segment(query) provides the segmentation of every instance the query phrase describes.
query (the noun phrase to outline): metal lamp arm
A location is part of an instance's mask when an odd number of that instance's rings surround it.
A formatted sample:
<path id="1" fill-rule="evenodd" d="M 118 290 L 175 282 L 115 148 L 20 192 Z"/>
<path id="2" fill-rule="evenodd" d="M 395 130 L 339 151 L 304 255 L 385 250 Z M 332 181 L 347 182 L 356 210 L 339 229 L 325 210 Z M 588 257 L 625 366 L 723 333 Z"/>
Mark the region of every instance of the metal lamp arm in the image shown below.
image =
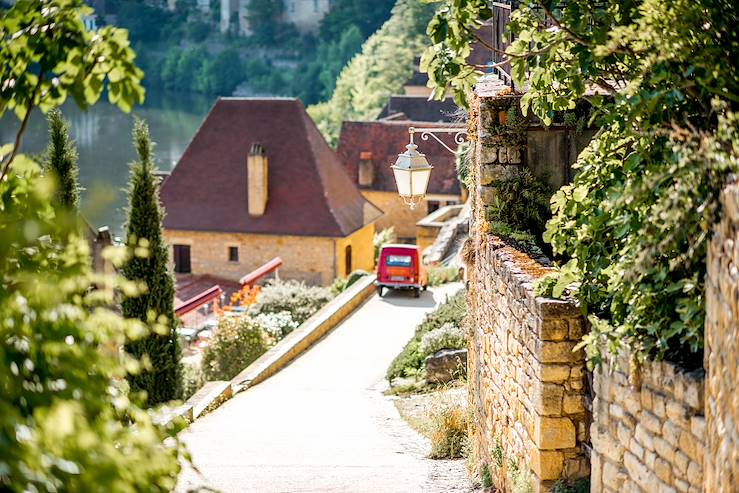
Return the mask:
<path id="1" fill-rule="evenodd" d="M 464 136 L 468 134 L 467 130 L 456 127 L 438 128 L 421 128 L 409 127 L 410 142 L 413 143 L 414 133 L 420 133 L 422 140 L 427 141 L 430 136 L 446 149 L 454 155 L 457 151 L 452 149 L 434 134 L 439 133 L 454 134 L 454 141 L 457 145 L 461 145 L 466 140 Z"/>

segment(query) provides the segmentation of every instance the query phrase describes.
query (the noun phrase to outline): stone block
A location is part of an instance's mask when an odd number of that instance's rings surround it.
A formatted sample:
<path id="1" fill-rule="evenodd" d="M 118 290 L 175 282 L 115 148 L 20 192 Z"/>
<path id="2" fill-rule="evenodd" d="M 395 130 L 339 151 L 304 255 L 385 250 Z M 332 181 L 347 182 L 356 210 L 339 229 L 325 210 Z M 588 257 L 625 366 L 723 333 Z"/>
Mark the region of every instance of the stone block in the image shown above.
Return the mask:
<path id="1" fill-rule="evenodd" d="M 688 416 L 688 412 L 686 408 L 681 404 L 675 401 L 668 401 L 666 405 L 666 411 L 667 417 L 682 429 L 690 429 L 690 424 Z"/>
<path id="2" fill-rule="evenodd" d="M 691 431 L 695 437 L 703 441 L 706 437 L 706 421 L 704 417 L 691 417 Z"/>
<path id="3" fill-rule="evenodd" d="M 652 401 L 653 407 L 652 409 L 654 413 L 658 418 L 663 419 L 666 417 L 666 408 L 665 399 L 663 395 L 657 394 L 653 394 Z"/>
<path id="4" fill-rule="evenodd" d="M 565 381 L 569 378 L 571 371 L 571 367 L 567 365 L 556 365 L 542 364 L 540 368 L 539 378 L 544 382 L 552 382 L 561 383 Z"/>
<path id="5" fill-rule="evenodd" d="M 625 472 L 609 461 L 605 461 L 603 464 L 602 480 L 604 485 L 615 490 L 620 490 L 626 477 Z"/>
<path id="6" fill-rule="evenodd" d="M 566 320 L 548 318 L 541 321 L 540 332 L 540 338 L 545 341 L 563 341 L 569 338 L 569 326 Z"/>
<path id="7" fill-rule="evenodd" d="M 669 421 L 663 422 L 662 431 L 662 435 L 667 442 L 674 446 L 678 446 L 679 437 L 681 433 L 681 429 L 673 423 Z"/>
<path id="8" fill-rule="evenodd" d="M 485 145 L 481 145 L 480 150 L 480 162 L 483 164 L 493 163 L 497 162 L 498 158 L 498 151 L 497 147 L 493 146 Z"/>
<path id="9" fill-rule="evenodd" d="M 632 438 L 629 443 L 628 450 L 636 457 L 641 461 L 643 460 L 644 456 L 644 449 L 636 440 Z"/>
<path id="10" fill-rule="evenodd" d="M 662 423 L 660 419 L 655 415 L 647 411 L 643 411 L 640 415 L 639 420 L 643 427 L 651 433 L 657 435 L 661 434 Z M 644 395 L 642 391 L 642 396 Z"/>
<path id="11" fill-rule="evenodd" d="M 569 339 L 578 341 L 581 340 L 584 334 L 584 323 L 582 318 L 572 318 L 568 320 L 569 330 Z"/>
<path id="12" fill-rule="evenodd" d="M 701 486 L 703 483 L 703 470 L 702 466 L 695 462 L 691 461 L 688 466 L 687 475 L 688 480 L 691 485 L 696 486 Z"/>
<path id="13" fill-rule="evenodd" d="M 577 363 L 583 359 L 582 351 L 573 352 L 576 342 L 558 342 L 536 341 L 535 348 L 535 358 L 542 363 Z"/>
<path id="14" fill-rule="evenodd" d="M 660 458 L 656 458 L 654 466 L 654 471 L 657 477 L 662 481 L 670 485 L 672 481 L 672 468 L 669 462 Z"/>
<path id="15" fill-rule="evenodd" d="M 542 383 L 535 387 L 533 399 L 534 407 L 539 414 L 547 416 L 558 416 L 562 414 L 562 410 L 564 389 L 561 385 L 550 383 Z"/>
<path id="16" fill-rule="evenodd" d="M 702 465 L 703 461 L 703 455 L 704 451 L 703 444 L 699 442 L 693 434 L 687 431 L 683 431 L 680 435 L 679 442 L 679 449 L 694 461 Z"/>
<path id="17" fill-rule="evenodd" d="M 671 463 L 674 463 L 675 451 L 676 451 L 675 447 L 662 438 L 658 437 L 653 438 L 654 449 L 657 453 L 661 457 Z"/>
<path id="18" fill-rule="evenodd" d="M 654 445 L 652 436 L 641 423 L 636 424 L 635 434 L 635 438 L 645 449 L 650 450 L 654 450 Z"/>
<path id="19" fill-rule="evenodd" d="M 672 462 L 674 465 L 674 472 L 682 478 L 685 479 L 687 478 L 687 471 L 690 460 L 687 455 L 680 451 L 676 451 Z"/>
<path id="20" fill-rule="evenodd" d="M 453 380 L 465 372 L 467 365 L 467 349 L 446 349 L 437 352 L 427 357 L 424 363 L 427 383 L 435 384 L 446 383 Z"/>
<path id="21" fill-rule="evenodd" d="M 624 455 L 624 465 L 629 474 L 629 477 L 638 484 L 641 489 L 648 492 L 658 491 L 659 485 L 659 481 L 655 474 L 639 461 L 638 458 L 628 451 Z"/>
<path id="22" fill-rule="evenodd" d="M 583 400 L 583 396 L 579 394 L 566 394 L 564 396 L 562 408 L 565 414 L 577 414 L 581 413 L 585 411 Z"/>
<path id="23" fill-rule="evenodd" d="M 559 418 L 539 416 L 535 420 L 535 430 L 534 437 L 536 445 L 541 449 L 546 450 L 550 450 L 572 448 L 576 446 L 576 430 L 572 421 L 568 418 L 561 417 Z"/>
<path id="24" fill-rule="evenodd" d="M 482 204 L 486 205 L 494 204 L 497 191 L 496 191 L 495 187 L 485 186 L 478 186 L 478 195 Z"/>
<path id="25" fill-rule="evenodd" d="M 564 456 L 562 452 L 558 451 L 544 450 L 540 450 L 536 448 L 531 448 L 531 469 L 541 480 L 555 480 L 560 478 L 563 472 L 564 460 Z"/>
<path id="26" fill-rule="evenodd" d="M 627 427 L 623 423 L 619 422 L 617 426 L 617 436 L 619 441 L 624 447 L 628 447 L 631 441 L 633 435 L 632 430 Z"/>
<path id="27" fill-rule="evenodd" d="M 687 493 L 689 489 L 689 483 L 683 480 L 679 479 L 674 479 L 673 483 L 676 489 L 679 493 Z"/>

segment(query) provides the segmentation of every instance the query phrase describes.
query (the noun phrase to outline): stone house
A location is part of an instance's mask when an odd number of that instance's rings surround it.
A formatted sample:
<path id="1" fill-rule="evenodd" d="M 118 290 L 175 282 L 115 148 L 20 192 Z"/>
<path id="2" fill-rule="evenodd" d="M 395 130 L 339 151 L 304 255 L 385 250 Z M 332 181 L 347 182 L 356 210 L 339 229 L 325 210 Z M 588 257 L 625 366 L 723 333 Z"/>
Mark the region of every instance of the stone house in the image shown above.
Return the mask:
<path id="1" fill-rule="evenodd" d="M 236 280 L 278 255 L 284 260 L 280 276 L 324 285 L 356 269 L 372 270 L 374 261 L 372 240 L 376 221 L 383 213 L 365 198 L 354 185 L 298 100 L 289 98 L 252 99 L 248 98 L 218 98 L 178 163 L 162 185 L 161 198 L 166 211 L 164 223 L 165 235 L 172 248 L 172 256 L 177 274 L 209 275 Z"/>
<path id="2" fill-rule="evenodd" d="M 414 122 L 403 120 L 380 120 L 382 121 L 346 122 L 342 124 L 337 153 L 350 177 L 365 198 L 382 209 L 386 214 L 375 223 L 378 230 L 393 226 L 400 240 L 414 242 L 416 237 L 416 223 L 431 212 L 446 205 L 462 203 L 462 192 L 455 168 L 455 156 L 434 140 L 422 141 L 418 134 L 415 138 L 421 151 L 435 168 L 432 172 L 425 199 L 416 209 L 411 210 L 398 195 L 391 166 L 409 142 L 408 127 L 429 127 L 450 126 L 437 123 Z M 453 135 L 441 134 L 440 138 L 451 148 L 456 148 Z"/>

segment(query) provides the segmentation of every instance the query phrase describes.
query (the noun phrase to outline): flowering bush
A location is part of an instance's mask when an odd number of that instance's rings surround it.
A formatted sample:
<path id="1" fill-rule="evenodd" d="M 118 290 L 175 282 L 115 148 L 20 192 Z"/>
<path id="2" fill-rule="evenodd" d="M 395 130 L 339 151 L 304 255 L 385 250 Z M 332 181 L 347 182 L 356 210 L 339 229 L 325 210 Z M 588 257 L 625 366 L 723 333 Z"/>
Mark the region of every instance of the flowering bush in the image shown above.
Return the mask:
<path id="1" fill-rule="evenodd" d="M 255 314 L 260 313 L 272 313 L 289 312 L 296 323 L 301 324 L 334 297 L 329 288 L 308 286 L 305 283 L 293 280 L 287 281 L 274 281 L 262 288 L 255 305 L 251 307 L 250 312 Z"/>
<path id="2" fill-rule="evenodd" d="M 466 347 L 466 338 L 462 329 L 450 323 L 446 323 L 440 327 L 427 333 L 422 337 L 419 349 L 424 358 L 443 349 L 460 349 Z"/>
<path id="3" fill-rule="evenodd" d="M 217 328 L 203 354 L 202 367 L 203 374 L 207 380 L 229 380 L 266 352 L 272 341 L 259 324 L 247 315 L 237 317 L 229 316 L 222 317 Z"/>
<path id="4" fill-rule="evenodd" d="M 281 311 L 283 312 L 271 313 L 271 312 L 259 314 L 254 317 L 254 321 L 270 336 L 276 340 L 279 340 L 283 338 L 299 326 L 298 322 L 293 319 L 291 313 L 287 311 Z"/>

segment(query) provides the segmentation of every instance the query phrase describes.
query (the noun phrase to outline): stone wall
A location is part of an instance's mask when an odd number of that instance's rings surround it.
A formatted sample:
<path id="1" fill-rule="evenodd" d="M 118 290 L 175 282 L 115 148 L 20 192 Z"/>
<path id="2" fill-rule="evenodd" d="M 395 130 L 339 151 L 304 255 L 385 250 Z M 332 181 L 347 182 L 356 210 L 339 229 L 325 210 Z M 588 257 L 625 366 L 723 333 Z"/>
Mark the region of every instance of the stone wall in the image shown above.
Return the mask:
<path id="1" fill-rule="evenodd" d="M 727 493 L 739 491 L 739 399 L 737 389 L 739 378 L 739 258 L 739 184 L 733 184 L 726 188 L 722 196 L 724 218 L 714 230 L 714 235 L 709 246 L 706 286 L 707 319 L 705 329 L 705 350 L 704 365 L 707 371 L 706 398 L 707 442 L 704 471 L 705 485 L 704 491 L 712 493 Z"/>
<path id="2" fill-rule="evenodd" d="M 488 466 L 497 488 L 507 492 L 512 488 L 513 478 L 512 461 L 526 475 L 529 470 L 533 492 L 550 491 L 556 479 L 585 477 L 590 472 L 584 446 L 587 441 L 587 416 L 585 404 L 585 368 L 583 352 L 573 352 L 574 345 L 582 338 L 583 321 L 576 307 L 566 302 L 536 297 L 533 291 L 534 280 L 546 271 L 539 262 L 490 236 L 481 238 L 470 280 L 476 288 L 470 292 L 474 326 L 469 348 L 468 377 L 475 417 L 477 453 L 482 463 Z"/>
<path id="3" fill-rule="evenodd" d="M 591 427 L 592 452 L 591 492 L 615 493 L 623 491 L 644 493 L 665 492 L 699 493 L 702 489 L 706 423 L 703 415 L 704 403 L 704 374 L 702 370 L 686 374 L 671 363 L 648 361 L 638 368 L 631 367 L 629 355 L 624 354 L 615 361 L 605 364 L 594 375 L 593 423 Z"/>

